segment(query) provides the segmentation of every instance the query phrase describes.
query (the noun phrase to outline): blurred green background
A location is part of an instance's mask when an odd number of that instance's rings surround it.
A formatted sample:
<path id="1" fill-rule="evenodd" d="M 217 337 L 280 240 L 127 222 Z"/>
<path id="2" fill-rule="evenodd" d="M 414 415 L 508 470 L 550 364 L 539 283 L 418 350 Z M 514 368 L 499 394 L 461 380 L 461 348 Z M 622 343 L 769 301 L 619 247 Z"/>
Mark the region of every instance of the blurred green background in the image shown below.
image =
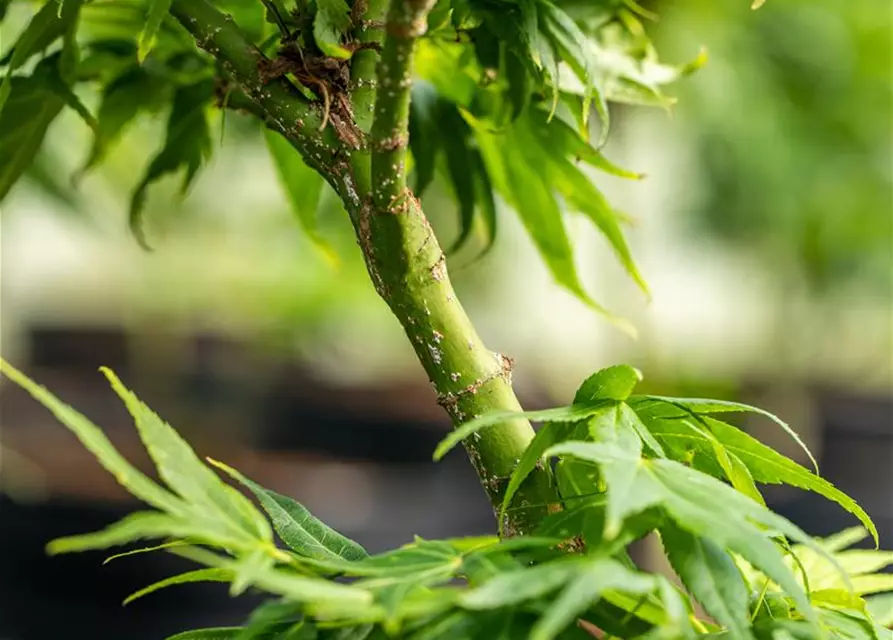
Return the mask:
<path id="1" fill-rule="evenodd" d="M 637 222 L 628 236 L 654 295 L 647 301 L 624 275 L 604 242 L 583 219 L 568 219 L 583 280 L 600 301 L 638 325 L 640 339 L 631 341 L 554 284 L 515 216 L 504 209 L 494 250 L 479 262 L 459 256 L 449 264 L 457 289 L 489 347 L 515 357 L 517 390 L 529 408 L 566 403 L 583 376 L 621 360 L 643 369 L 647 388 L 661 392 L 735 398 L 766 407 L 787 419 L 813 448 L 827 475 L 872 512 L 888 548 L 893 541 L 893 12 L 884 0 L 776 0 L 754 13 L 742 2 L 679 0 L 651 4 L 662 18 L 650 27 L 664 59 L 682 62 L 706 46 L 708 65 L 671 90 L 679 102 L 669 112 L 617 106 L 608 157 L 649 177 L 633 184 L 598 175 L 599 186 Z M 222 458 L 274 488 L 296 496 L 335 526 L 377 550 L 418 535 L 443 537 L 492 529 L 486 502 L 461 454 L 436 467 L 429 454 L 447 427 L 402 332 L 370 285 L 346 217 L 331 193 L 322 210 L 323 234 L 337 249 L 340 264 L 332 265 L 300 232 L 274 174 L 257 126 L 228 113 L 221 147 L 187 198 L 179 201 L 173 179 L 152 190 L 145 215 L 152 253 L 141 250 L 125 228 L 128 198 L 162 136 L 162 118 L 140 120 L 102 166 L 73 187 L 71 177 L 86 155 L 90 132 L 69 112 L 54 124 L 36 167 L 3 204 L 0 216 L 2 354 L 109 429 L 125 451 L 137 451 L 125 418 L 95 372 L 107 363 L 204 452 Z M 0 638 L 50 638 L 42 621 L 5 605 L 19 598 L 54 599 L 48 586 L 22 587 L 27 562 L 106 591 L 57 605 L 88 630 L 93 619 L 132 621 L 141 611 L 108 612 L 159 566 L 96 572 L 97 559 L 43 559 L 41 544 L 53 536 L 98 526 L 132 504 L 50 418 L 2 383 L 0 561 L 8 579 L 0 581 Z M 852 524 L 842 513 L 795 491 L 769 492 L 775 506 L 817 535 Z M 197 587 L 191 603 L 160 596 L 146 638 L 180 628 L 178 616 L 200 617 L 206 592 Z M 453 203 L 441 185 L 426 196 L 426 208 L 444 239 L 455 234 Z M 799 453 L 766 424 L 740 423 L 795 458 Z M 0 27 L 4 40 L 17 29 L 13 14 Z M 248 605 L 226 606 L 235 620 Z M 220 624 L 219 612 L 207 603 L 208 618 Z"/>

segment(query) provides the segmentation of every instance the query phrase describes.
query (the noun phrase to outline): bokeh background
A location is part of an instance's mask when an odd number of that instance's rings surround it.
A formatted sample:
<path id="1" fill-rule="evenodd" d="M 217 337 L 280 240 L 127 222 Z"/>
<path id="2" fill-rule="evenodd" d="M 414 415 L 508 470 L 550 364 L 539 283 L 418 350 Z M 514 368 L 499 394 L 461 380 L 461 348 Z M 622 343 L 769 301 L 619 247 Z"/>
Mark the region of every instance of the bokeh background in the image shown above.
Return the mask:
<path id="1" fill-rule="evenodd" d="M 758 13 L 738 1 L 677 0 L 656 3 L 662 19 L 651 28 L 665 59 L 684 62 L 706 46 L 708 66 L 672 89 L 679 102 L 671 112 L 617 106 L 608 157 L 649 177 L 635 184 L 598 176 L 598 185 L 637 222 L 629 237 L 654 294 L 646 301 L 616 265 L 608 247 L 584 219 L 568 219 L 583 279 L 599 300 L 637 324 L 640 338 L 631 341 L 554 284 L 512 212 L 502 211 L 496 248 L 481 261 L 457 258 L 450 266 L 458 291 L 489 346 L 516 358 L 516 389 L 529 409 L 566 403 L 583 377 L 608 363 L 629 362 L 645 372 L 644 387 L 654 392 L 730 398 L 764 406 L 792 423 L 815 452 L 825 476 L 858 499 L 874 517 L 886 547 L 893 547 L 893 58 L 893 10 L 882 0 L 777 0 Z M 333 197 L 322 207 L 323 234 L 338 250 L 335 266 L 304 238 L 290 213 L 255 126 L 229 114 L 221 149 L 187 198 L 178 200 L 173 180 L 153 190 L 145 215 L 153 252 L 142 251 L 125 229 L 128 197 L 160 139 L 162 120 L 141 120 L 102 167 L 73 187 L 70 176 L 84 159 L 90 132 L 68 113 L 53 126 L 36 167 L 3 204 L 0 216 L 0 335 L 3 355 L 103 426 L 129 457 L 148 466 L 125 413 L 96 370 L 108 364 L 203 453 L 222 459 L 270 487 L 296 497 L 322 518 L 376 552 L 412 539 L 492 532 L 494 522 L 470 466 L 460 451 L 435 465 L 430 452 L 449 427 L 399 328 L 370 287 L 346 218 Z M 154 639 L 196 625 L 237 623 L 254 604 L 250 596 L 229 601 L 222 586 L 184 586 L 120 608 L 128 593 L 179 568 L 177 558 L 140 556 L 103 566 L 100 553 L 48 559 L 42 547 L 52 537 L 100 528 L 136 506 L 61 426 L 24 394 L 3 381 L 0 385 L 0 639 L 38 640 L 64 637 Z M 855 524 L 843 510 L 795 490 L 769 490 L 771 505 L 819 536 Z M 455 213 L 445 191 L 434 188 L 425 204 L 443 238 L 453 236 Z M 802 462 L 802 455 L 769 423 L 747 419 L 737 423 Z M 17 29 L 12 13 L 0 30 L 7 37 Z"/>

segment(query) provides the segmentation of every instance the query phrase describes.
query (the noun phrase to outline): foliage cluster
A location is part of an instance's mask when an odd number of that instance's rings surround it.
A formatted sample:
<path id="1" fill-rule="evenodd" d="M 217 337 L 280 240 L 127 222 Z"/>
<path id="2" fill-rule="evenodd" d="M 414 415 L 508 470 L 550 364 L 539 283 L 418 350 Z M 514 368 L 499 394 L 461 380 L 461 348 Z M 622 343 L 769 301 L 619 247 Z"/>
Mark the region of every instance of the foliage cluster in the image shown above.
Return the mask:
<path id="1" fill-rule="evenodd" d="M 293 499 L 263 488 L 219 460 L 200 460 L 186 442 L 107 370 L 103 371 L 129 411 L 164 484 L 156 483 L 125 461 L 98 427 L 4 361 L 2 371 L 55 414 L 125 487 L 154 509 L 133 514 L 99 532 L 58 539 L 47 545 L 52 554 L 105 548 L 153 539 L 161 543 L 120 554 L 168 551 L 206 566 L 153 584 L 126 598 L 125 604 L 168 586 L 204 581 L 229 583 L 232 596 L 252 587 L 278 597 L 258 608 L 242 628 L 194 630 L 175 636 L 178 640 L 224 638 L 455 639 L 531 638 L 537 640 L 615 636 L 620 638 L 839 639 L 889 640 L 893 635 L 881 625 L 892 623 L 888 592 L 893 591 L 893 575 L 878 572 L 893 562 L 892 552 L 845 549 L 870 533 L 877 540 L 873 523 L 857 504 L 820 477 L 714 416 L 728 412 L 763 412 L 746 405 L 716 401 L 631 395 L 639 374 L 627 365 L 599 370 L 582 384 L 571 405 L 527 414 L 544 424 L 518 464 L 505 503 L 535 465 L 549 465 L 563 500 L 530 536 L 418 540 L 395 550 L 371 556 L 359 545 L 323 524 Z M 756 483 L 785 483 L 822 494 L 856 515 L 864 526 L 818 541 L 766 507 Z M 663 576 L 642 572 L 629 557 L 628 545 L 650 533 L 656 533 L 681 586 Z M 497 412 L 475 420 L 443 441 L 434 456 L 506 418 Z M 266 515 L 217 475 L 215 470 L 252 494 Z"/>

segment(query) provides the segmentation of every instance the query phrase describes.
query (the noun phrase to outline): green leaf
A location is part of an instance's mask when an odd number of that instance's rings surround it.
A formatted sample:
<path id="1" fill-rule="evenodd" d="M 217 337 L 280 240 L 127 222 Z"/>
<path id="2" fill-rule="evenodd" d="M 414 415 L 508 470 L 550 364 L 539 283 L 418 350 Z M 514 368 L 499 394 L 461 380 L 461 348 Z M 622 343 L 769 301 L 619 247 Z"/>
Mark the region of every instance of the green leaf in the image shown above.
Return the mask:
<path id="1" fill-rule="evenodd" d="M 866 599 L 866 605 L 870 616 L 880 625 L 889 627 L 893 625 L 893 593 L 888 593 L 883 595 L 877 595 Z"/>
<path id="2" fill-rule="evenodd" d="M 545 596 L 561 587 L 578 572 L 581 561 L 577 558 L 568 558 L 514 571 L 499 574 L 479 587 L 466 591 L 459 597 L 459 604 L 465 608 L 475 610 L 493 609 L 518 604 L 525 601 Z"/>
<path id="3" fill-rule="evenodd" d="M 625 401 L 635 387 L 642 379 L 642 373 L 629 365 L 615 365 L 600 370 L 590 376 L 581 385 L 574 396 L 574 404 L 582 404 L 600 400 L 606 400 Z"/>
<path id="4" fill-rule="evenodd" d="M 806 445 L 789 425 L 773 414 L 760 408 L 740 403 L 728 401 L 687 398 L 678 398 L 648 395 L 650 396 L 634 396 L 630 403 L 645 400 L 654 400 L 670 404 L 695 414 L 700 415 L 728 412 L 742 412 L 759 414 L 770 419 L 781 427 L 800 447 L 807 455 L 817 474 L 818 472 L 818 464 Z"/>
<path id="5" fill-rule="evenodd" d="M 230 530 L 235 537 L 268 541 L 272 539 L 272 533 L 266 521 L 257 514 L 254 518 L 250 514 L 257 512 L 246 498 L 226 485 L 201 461 L 183 438 L 126 388 L 112 371 L 103 367 L 101 370 L 125 405 L 133 418 L 141 439 L 155 464 L 162 479 L 185 500 L 210 517 L 218 519 Z"/>
<path id="6" fill-rule="evenodd" d="M 194 84 L 178 87 L 175 93 L 171 112 L 168 121 L 165 143 L 161 150 L 152 160 L 144 176 L 134 192 L 131 201 L 129 219 L 131 229 L 139 243 L 144 247 L 148 247 L 142 228 L 142 212 L 148 187 L 166 174 L 183 171 L 184 175 L 180 193 L 186 192 L 202 164 L 211 152 L 211 140 L 208 120 L 205 110 L 213 94 L 212 81 L 204 80 Z"/>
<path id="7" fill-rule="evenodd" d="M 414 160 L 415 174 L 415 194 L 419 198 L 435 178 L 436 158 L 440 143 L 438 120 L 439 103 L 436 89 L 431 83 L 423 80 L 418 80 L 412 85 L 409 124 L 409 145 Z"/>
<path id="8" fill-rule="evenodd" d="M 318 47 L 328 56 L 336 58 L 346 59 L 350 57 L 350 51 L 342 46 L 342 38 L 351 27 L 350 8 L 344 0 L 316 0 L 317 11 L 313 24 L 313 36 Z"/>
<path id="9" fill-rule="evenodd" d="M 746 433 L 730 425 L 707 416 L 697 416 L 693 418 L 683 410 L 679 417 L 665 418 L 652 417 L 660 410 L 636 402 L 637 410 L 652 434 L 674 452 L 674 457 L 681 460 L 695 452 L 714 457 L 737 489 L 758 501 L 762 500 L 752 481 L 774 484 L 786 484 L 817 493 L 835 502 L 854 515 L 876 536 L 876 528 L 868 515 L 855 501 L 828 482 L 800 465 L 761 443 Z M 703 428 L 693 423 L 693 419 L 698 420 Z"/>
<path id="10" fill-rule="evenodd" d="M 99 164 L 104 158 L 111 145 L 117 140 L 128 125 L 137 117 L 141 110 L 150 109 L 156 105 L 160 95 L 164 95 L 162 83 L 154 76 L 149 74 L 142 67 L 132 67 L 104 86 L 97 116 L 97 133 L 86 161 L 78 173 L 82 174 Z"/>
<path id="11" fill-rule="evenodd" d="M 172 0 L 149 0 L 145 24 L 139 37 L 138 54 L 138 60 L 141 64 L 155 45 L 158 31 L 164 18 L 168 13 L 172 4 Z"/>
<path id="12" fill-rule="evenodd" d="M 876 544 L 878 543 L 878 532 L 869 515 L 851 498 L 829 482 L 738 429 L 721 421 L 706 417 L 704 421 L 722 445 L 744 463 L 754 479 L 760 482 L 778 484 L 782 483 L 815 492 L 835 502 L 858 518 L 871 534 Z"/>
<path id="13" fill-rule="evenodd" d="M 170 636 L 165 640 L 236 640 L 242 631 L 240 627 L 221 627 L 215 628 L 198 629 L 187 631 Z"/>
<path id="14" fill-rule="evenodd" d="M 34 382 L 7 362 L 0 358 L 0 372 L 27 391 L 33 398 L 45 406 L 62 424 L 66 426 L 91 453 L 97 458 L 101 465 L 113 475 L 119 483 L 140 499 L 160 509 L 174 513 L 187 513 L 185 502 L 156 484 L 126 461 L 97 426 L 90 422 L 87 418 L 59 400 L 43 387 Z"/>
<path id="15" fill-rule="evenodd" d="M 15 43 L 8 61 L 6 76 L 0 84 L 0 113 L 1 115 L 12 90 L 12 75 L 32 57 L 44 51 L 58 39 L 67 33 L 74 25 L 78 16 L 83 0 L 48 0 L 32 19 Z"/>
<path id="16" fill-rule="evenodd" d="M 612 454 L 618 458 L 600 464 L 602 475 L 608 487 L 604 536 L 611 541 L 620 534 L 623 521 L 627 515 L 641 511 L 642 507 L 637 502 L 638 496 L 634 494 L 641 456 L 641 442 L 632 425 L 631 415 L 635 416 L 634 412 L 625 404 L 621 403 L 607 409 L 590 423 L 590 429 L 594 439 L 611 447 Z"/>
<path id="17" fill-rule="evenodd" d="M 136 555 L 140 555 L 146 553 L 151 553 L 156 551 L 169 549 L 174 547 L 185 546 L 189 544 L 188 542 L 179 540 L 146 547 L 140 548 L 111 555 L 103 561 L 103 565 L 107 564 L 115 560 Z"/>
<path id="18" fill-rule="evenodd" d="M 338 264 L 337 254 L 320 234 L 317 214 L 324 183 L 322 176 L 307 165 L 293 146 L 280 134 L 268 129 L 265 132 L 265 140 L 282 187 L 285 191 L 294 213 L 301 226 L 314 245 L 330 264 Z"/>
<path id="19" fill-rule="evenodd" d="M 574 165 L 566 150 L 558 146 L 557 141 L 547 136 L 545 128 L 537 125 L 532 117 L 528 123 L 520 123 L 516 128 L 516 134 L 523 147 L 533 149 L 536 156 L 540 158 L 540 166 L 554 188 L 559 191 L 570 208 L 585 215 L 593 222 L 608 241 L 626 271 L 647 295 L 648 287 L 633 258 L 622 231 L 618 214 L 612 208 L 605 197 L 582 171 Z"/>
<path id="20" fill-rule="evenodd" d="M 508 86 L 508 95 L 512 110 L 512 120 L 516 119 L 524 112 L 528 105 L 533 91 L 533 82 L 527 67 L 518 55 L 506 48 L 503 54 L 503 70 Z"/>
<path id="21" fill-rule="evenodd" d="M 9 80 L 8 99 L 0 114 L 0 157 L 4 158 L 0 166 L 0 202 L 4 199 L 13 186 L 34 161 L 49 127 L 61 111 L 65 103 L 58 96 L 48 91 L 43 80 L 34 77 L 24 78 L 16 78 Z"/>
<path id="22" fill-rule="evenodd" d="M 434 460 L 438 461 L 464 439 L 485 428 L 511 420 L 522 418 L 535 422 L 578 422 L 598 413 L 605 406 L 602 402 L 591 404 L 579 404 L 536 411 L 521 412 L 497 410 L 486 413 L 481 416 L 463 424 L 448 435 L 439 443 L 434 452 Z"/>
<path id="23" fill-rule="evenodd" d="M 246 622 L 243 631 L 237 640 L 262 640 L 266 638 L 278 638 L 280 634 L 286 634 L 285 638 L 293 638 L 286 633 L 302 622 L 303 616 L 300 604 L 286 600 L 274 600 L 264 602 L 253 611 Z"/>
<path id="24" fill-rule="evenodd" d="M 591 44 L 573 20 L 561 9 L 547 0 L 539 0 L 540 26 L 546 36 L 561 55 L 562 60 L 568 64 L 584 85 L 582 110 L 585 123 L 592 100 L 602 122 L 599 146 L 603 146 L 610 128 L 609 113 L 603 89 L 599 85 Z"/>
<path id="25" fill-rule="evenodd" d="M 233 577 L 233 572 L 224 569 L 214 568 L 203 569 L 195 570 L 172 576 L 154 583 L 130 595 L 123 602 L 124 606 L 142 597 L 164 588 L 175 585 L 202 582 L 229 582 Z"/>
<path id="26" fill-rule="evenodd" d="M 612 477 L 628 500 L 617 508 L 625 517 L 658 505 L 680 527 L 693 534 L 702 536 L 738 554 L 781 586 L 794 600 L 803 615 L 814 621 L 815 615 L 805 594 L 785 562 L 781 551 L 768 537 L 764 528 L 780 532 L 826 556 L 814 541 L 796 526 L 725 484 L 708 475 L 667 459 L 642 459 L 614 444 L 569 441 L 554 446 L 546 452 L 545 456 L 571 456 L 598 463 L 607 480 L 609 504 L 612 499 Z"/>
<path id="27" fill-rule="evenodd" d="M 232 572 L 232 583 L 230 591 L 231 596 L 237 596 L 244 592 L 249 586 L 255 582 L 258 576 L 273 568 L 275 561 L 271 556 L 268 549 L 263 548 L 259 548 L 247 555 L 240 557 L 238 561 L 233 565 Z"/>
<path id="28" fill-rule="evenodd" d="M 350 561 L 359 560 L 368 555 L 360 545 L 332 529 L 316 518 L 304 507 L 292 499 L 264 488 L 246 477 L 235 469 L 215 460 L 208 461 L 247 488 L 254 494 L 270 517 L 277 532 L 284 542 L 293 550 L 300 555 L 323 560 L 338 558 Z"/>
<path id="29" fill-rule="evenodd" d="M 438 125 L 443 133 L 441 139 L 446 158 L 447 173 L 459 206 L 460 234 L 448 250 L 448 253 L 455 253 L 466 243 L 473 229 L 476 204 L 476 181 L 473 173 L 476 167 L 474 156 L 476 151 L 471 148 L 472 137 L 470 128 L 454 106 L 441 100 L 438 110 Z"/>
<path id="30" fill-rule="evenodd" d="M 642 179 L 644 175 L 621 168 L 610 161 L 598 150 L 559 117 L 555 117 L 549 120 L 545 112 L 538 109 L 530 112 L 531 127 L 535 134 L 539 137 L 542 144 L 548 143 L 557 150 L 563 151 L 565 157 L 577 161 L 581 161 L 608 174 L 627 179 Z"/>
<path id="31" fill-rule="evenodd" d="M 750 629 L 749 598 L 748 589 L 737 566 L 728 553 L 708 539 L 692 534 L 671 524 L 665 524 L 660 531 L 662 541 L 671 565 L 688 589 L 716 621 L 728 628 L 735 639 L 748 640 L 754 638 Z"/>
<path id="32" fill-rule="evenodd" d="M 47 545 L 47 550 L 50 555 L 108 548 L 144 539 L 173 538 L 186 538 L 204 541 L 208 543 L 235 548 L 244 548 L 245 540 L 234 536 L 216 520 L 193 516 L 186 520 L 155 511 L 134 513 L 100 531 L 55 539 Z"/>
<path id="33" fill-rule="evenodd" d="M 629 322 L 615 316 L 591 299 L 580 282 L 573 257 L 573 252 L 562 217 L 561 210 L 553 193 L 549 175 L 544 175 L 539 149 L 520 142 L 517 133 L 523 130 L 516 125 L 511 136 L 499 136 L 478 130 L 477 139 L 494 186 L 516 211 L 544 261 L 557 282 L 626 333 L 634 336 L 635 330 Z"/>
<path id="34" fill-rule="evenodd" d="M 651 577 L 636 573 L 626 568 L 616 561 L 608 558 L 602 558 L 593 561 L 578 574 L 559 595 L 546 611 L 545 615 L 535 624 L 530 634 L 530 640 L 551 640 L 555 638 L 579 616 L 600 599 L 603 593 L 608 590 L 620 590 L 628 593 L 645 594 L 655 590 L 655 580 Z"/>

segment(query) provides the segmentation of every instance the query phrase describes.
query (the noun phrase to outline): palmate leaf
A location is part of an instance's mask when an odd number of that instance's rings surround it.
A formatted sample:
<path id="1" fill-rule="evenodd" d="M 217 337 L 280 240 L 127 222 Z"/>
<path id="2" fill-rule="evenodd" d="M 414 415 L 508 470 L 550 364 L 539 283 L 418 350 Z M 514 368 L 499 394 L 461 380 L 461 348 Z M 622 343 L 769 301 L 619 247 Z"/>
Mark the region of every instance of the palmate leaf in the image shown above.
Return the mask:
<path id="1" fill-rule="evenodd" d="M 4 199 L 13 186 L 34 161 L 49 127 L 62 110 L 65 101 L 48 90 L 44 82 L 39 77 L 17 78 L 9 80 L 9 98 L 0 114 L 0 157 L 4 158 L 0 166 L 0 202 Z"/>
<path id="2" fill-rule="evenodd" d="M 291 549 L 300 555 L 322 560 L 339 558 L 350 561 L 364 558 L 369 556 L 360 545 L 332 529 L 313 516 L 305 507 L 292 499 L 264 488 L 234 469 L 218 461 L 208 460 L 215 466 L 250 490 L 258 500 L 271 519 L 274 527 L 281 538 Z"/>
<path id="3" fill-rule="evenodd" d="M 698 415 L 706 415 L 729 412 L 738 413 L 754 413 L 768 418 L 781 427 L 798 445 L 808 457 L 816 472 L 818 472 L 818 464 L 808 448 L 796 432 L 785 422 L 770 412 L 753 406 L 741 403 L 721 400 L 711 400 L 692 398 L 678 398 L 650 395 L 646 396 L 638 396 L 631 399 L 631 403 L 636 405 L 641 402 L 655 401 L 666 404 L 681 410 L 681 414 L 677 410 L 676 415 L 683 415 L 687 413 Z"/>
<path id="4" fill-rule="evenodd" d="M 187 519 L 155 511 L 134 513 L 100 531 L 55 539 L 47 545 L 48 554 L 56 554 L 78 552 L 89 550 L 104 549 L 146 539 L 186 538 L 226 546 L 235 550 L 242 549 L 252 546 L 250 541 L 241 536 L 234 535 L 230 529 L 216 519 L 205 518 L 192 514 Z"/>
<path id="5" fill-rule="evenodd" d="M 167 14 L 173 1 L 171 0 L 149 0 L 147 13 L 144 27 L 139 37 L 138 54 L 138 58 L 139 62 L 143 62 L 156 43 L 157 34 L 161 25 L 162 21 Z"/>
<path id="6" fill-rule="evenodd" d="M 213 95 L 213 83 L 209 80 L 202 80 L 197 83 L 178 87 L 175 93 L 171 112 L 168 120 L 165 144 L 151 162 L 145 174 L 132 195 L 129 216 L 130 227 L 136 238 L 144 248 L 148 248 L 142 226 L 142 213 L 145 203 L 146 191 L 151 184 L 167 174 L 183 172 L 181 194 L 186 192 L 211 150 L 211 139 L 206 109 Z"/>
<path id="7" fill-rule="evenodd" d="M 0 63 L 7 66 L 6 74 L 0 85 L 0 115 L 3 110 L 12 90 L 12 74 L 34 56 L 43 52 L 57 40 L 61 38 L 75 25 L 83 0 L 48 0 L 32 19 L 13 46 L 10 54 Z"/>
<path id="8" fill-rule="evenodd" d="M 780 532 L 823 553 L 818 546 L 799 528 L 718 480 L 673 461 L 664 459 L 645 460 L 613 444 L 569 441 L 553 446 L 545 456 L 570 456 L 597 463 L 605 474 L 619 478 L 621 492 L 632 499 L 619 510 L 622 516 L 634 514 L 653 506 L 660 507 L 679 527 L 696 535 L 702 535 L 740 555 L 780 585 L 793 599 L 804 616 L 815 621 L 815 614 L 805 594 L 791 571 L 784 563 L 784 556 L 761 527 Z M 610 477 L 607 481 L 609 501 L 612 489 Z"/>
<path id="9" fill-rule="evenodd" d="M 594 223 L 613 248 L 622 265 L 642 290 L 647 294 L 648 288 L 633 258 L 620 226 L 620 219 L 603 195 L 586 175 L 573 164 L 572 152 L 557 146 L 557 141 L 547 137 L 547 129 L 541 128 L 539 136 L 534 131 L 542 126 L 531 118 L 525 125 L 516 127 L 515 135 L 520 137 L 521 144 L 536 150 L 536 154 L 541 158 L 540 166 L 554 187 L 562 196 L 569 208 L 586 216 Z"/>
<path id="10" fill-rule="evenodd" d="M 78 173 L 80 175 L 99 164 L 104 158 L 112 144 L 117 141 L 127 126 L 134 121 L 141 111 L 149 110 L 158 105 L 159 99 L 166 95 L 164 83 L 160 79 L 139 66 L 132 66 L 124 71 L 103 87 L 102 96 L 97 114 L 97 124 L 98 130 L 87 158 Z"/>
<path id="11" fill-rule="evenodd" d="M 183 438 L 126 388 L 111 370 L 104 368 L 100 369 L 124 403 L 133 418 L 140 436 L 155 464 L 162 479 L 186 501 L 210 517 L 217 519 L 231 530 L 235 536 L 241 536 L 268 541 L 272 539 L 272 533 L 268 523 L 246 498 L 221 481 L 197 456 Z"/>
<path id="12" fill-rule="evenodd" d="M 877 530 L 867 513 L 851 498 L 824 479 L 760 442 L 737 428 L 708 416 L 698 416 L 699 424 L 693 424 L 691 415 L 684 412 L 681 416 L 675 410 L 679 405 L 669 407 L 670 411 L 666 412 L 661 408 L 635 401 L 633 405 L 650 432 L 663 444 L 674 451 L 676 459 L 682 459 L 691 452 L 697 452 L 704 456 L 716 457 L 733 484 L 748 495 L 757 489 L 752 486 L 753 481 L 772 484 L 786 484 L 817 493 L 835 502 L 858 518 L 868 528 L 877 543 Z M 722 461 L 723 455 L 733 468 L 727 469 Z M 740 487 L 741 480 L 751 483 L 751 487 Z M 707 406 L 700 400 L 694 406 Z M 673 417 L 654 417 L 668 414 Z"/>
<path id="13" fill-rule="evenodd" d="M 562 216 L 561 209 L 552 190 L 551 184 L 539 169 L 541 160 L 537 149 L 521 143 L 515 135 L 497 135 L 478 128 L 475 135 L 494 187 L 518 214 L 541 256 L 558 284 L 604 316 L 607 320 L 628 334 L 635 335 L 635 329 L 629 322 L 614 315 L 604 307 L 598 304 L 588 295 L 579 279 L 573 256 L 573 251 Z"/>
<path id="14" fill-rule="evenodd" d="M 73 433 L 78 439 L 116 479 L 119 483 L 143 501 L 159 509 L 170 513 L 187 515 L 188 511 L 187 505 L 178 497 L 159 486 L 123 458 L 100 429 L 81 414 L 59 400 L 47 390 L 30 379 L 3 359 L 0 359 L 0 371 L 53 413 L 55 417 Z"/>
<path id="15" fill-rule="evenodd" d="M 633 594 L 647 594 L 655 589 L 656 583 L 654 578 L 631 571 L 616 561 L 608 558 L 600 558 L 591 561 L 562 591 L 543 616 L 533 627 L 530 634 L 530 640 L 551 640 L 572 623 L 581 614 L 598 601 L 607 590 L 617 590 Z"/>
<path id="16" fill-rule="evenodd" d="M 728 628 L 735 638 L 750 640 L 753 636 L 750 628 L 749 593 L 740 571 L 732 558 L 720 547 L 708 539 L 690 533 L 668 522 L 660 530 L 661 539 L 671 565 L 688 589 L 716 621 Z"/>

